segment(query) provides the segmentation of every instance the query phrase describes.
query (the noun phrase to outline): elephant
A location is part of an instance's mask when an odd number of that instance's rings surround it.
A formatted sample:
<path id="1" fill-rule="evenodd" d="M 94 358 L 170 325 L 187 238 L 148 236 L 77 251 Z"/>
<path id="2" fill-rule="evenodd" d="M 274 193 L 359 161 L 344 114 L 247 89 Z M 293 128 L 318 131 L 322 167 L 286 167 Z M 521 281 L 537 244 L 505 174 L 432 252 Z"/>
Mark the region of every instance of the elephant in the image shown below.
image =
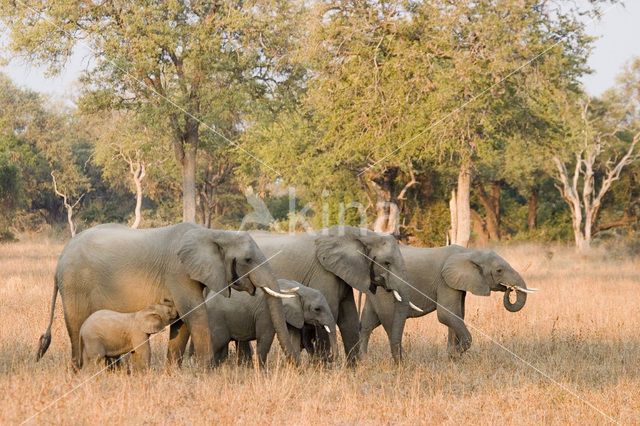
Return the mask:
<path id="1" fill-rule="evenodd" d="M 272 233 L 262 231 L 249 232 L 266 256 L 278 255 L 270 262 L 277 277 L 299 282 L 306 286 L 319 290 L 327 300 L 341 333 L 348 365 L 354 365 L 359 357 L 359 319 L 353 292 L 354 288 L 367 294 L 368 298 L 381 298 L 391 300 L 391 308 L 381 313 L 381 321 L 388 335 L 393 359 L 398 363 L 402 357 L 401 343 L 404 326 L 409 308 L 409 294 L 403 282 L 407 280 L 406 269 L 397 242 L 393 236 L 350 226 L 335 226 L 321 230 L 289 235 Z M 328 335 L 322 327 L 316 327 L 316 334 L 319 339 L 321 356 L 328 357 Z"/>
<path id="2" fill-rule="evenodd" d="M 403 245 L 400 249 L 408 271 L 409 281 L 403 284 L 411 299 L 422 311 L 411 311 L 408 317 L 418 317 L 437 310 L 438 321 L 449 328 L 447 346 L 449 354 L 454 357 L 460 355 L 470 347 L 472 338 L 464 322 L 466 292 L 470 292 L 476 295 L 489 296 L 491 291 L 504 291 L 503 303 L 506 309 L 512 312 L 518 312 L 525 305 L 527 294 L 536 289 L 528 289 L 523 279 L 506 261 L 493 251 L 470 249 L 455 245 L 432 248 L 419 248 Z M 366 353 L 370 334 L 381 322 L 379 312 L 389 310 L 389 301 L 367 298 L 361 317 L 361 348 Z M 510 297 L 514 291 L 517 296 L 515 302 L 511 302 Z"/>
<path id="3" fill-rule="evenodd" d="M 162 304 L 152 304 L 139 311 L 132 313 L 123 313 L 105 309 L 96 311 L 86 319 L 80 329 L 79 338 L 79 369 L 92 364 L 97 365 L 100 361 L 133 352 L 133 360 L 134 368 L 138 370 L 146 369 L 150 365 L 151 355 L 149 340 L 149 336 L 163 330 L 172 320 L 176 319 L 178 314 L 171 302 L 167 303 L 164 300 Z"/>
<path id="4" fill-rule="evenodd" d="M 173 299 L 180 318 L 171 324 L 168 359 L 180 363 L 189 334 L 194 341 L 196 358 L 202 363 L 210 363 L 212 359 L 211 340 L 206 310 L 204 305 L 203 288 L 229 296 L 230 287 L 253 295 L 257 286 L 270 295 L 266 300 L 279 341 L 289 359 L 298 364 L 287 329 L 281 298 L 295 296 L 279 293 L 276 278 L 264 255 L 247 232 L 211 230 L 189 222 L 164 227 L 148 229 L 133 229 L 117 224 L 103 224 L 86 230 L 73 237 L 64 248 L 58 261 L 54 276 L 54 288 L 48 327 L 40 339 L 36 360 L 43 356 L 51 341 L 51 330 L 57 294 L 61 295 L 66 325 L 71 342 L 72 366 L 77 367 L 79 352 L 79 333 L 82 323 L 95 311 L 106 309 L 122 312 L 134 312 L 165 299 Z"/>
<path id="5" fill-rule="evenodd" d="M 233 291 L 229 299 L 217 297 L 211 293 L 205 298 L 212 334 L 212 345 L 215 364 L 225 361 L 228 354 L 228 345 L 231 340 L 240 342 L 238 354 L 240 363 L 246 362 L 252 358 L 251 347 L 242 343 L 257 339 L 257 350 L 261 367 L 264 367 L 274 336 L 274 328 L 264 299 L 265 295 L 259 295 L 253 297 L 241 292 Z M 336 324 L 326 299 L 319 291 L 289 280 L 279 279 L 278 283 L 281 292 L 287 294 L 295 294 L 296 297 L 283 300 L 285 318 L 288 325 L 294 351 L 298 357 L 302 346 L 302 329 L 306 324 L 324 328 L 329 333 L 332 353 L 336 354 Z"/>

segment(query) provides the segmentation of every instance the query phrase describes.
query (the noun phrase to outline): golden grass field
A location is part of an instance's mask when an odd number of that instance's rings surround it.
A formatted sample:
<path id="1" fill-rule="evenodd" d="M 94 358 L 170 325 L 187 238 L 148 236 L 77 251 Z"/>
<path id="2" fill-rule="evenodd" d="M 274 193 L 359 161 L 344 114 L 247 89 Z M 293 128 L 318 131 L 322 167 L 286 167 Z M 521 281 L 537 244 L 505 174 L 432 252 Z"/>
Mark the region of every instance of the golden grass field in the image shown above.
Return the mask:
<path id="1" fill-rule="evenodd" d="M 502 306 L 502 294 L 467 298 L 467 322 L 474 339 L 471 349 L 460 359 L 452 362 L 445 353 L 446 328 L 438 323 L 435 314 L 408 321 L 404 339 L 405 360 L 400 367 L 391 363 L 387 339 L 379 327 L 372 336 L 369 358 L 353 370 L 340 365 L 327 370 L 305 365 L 299 369 L 283 363 L 278 344 L 274 343 L 268 368 L 265 372 L 231 364 L 209 371 L 189 363 L 180 368 L 165 365 L 167 332 L 152 337 L 153 357 L 151 371 L 129 375 L 125 371 L 105 372 L 91 379 L 87 373 L 74 374 L 70 368 L 70 345 L 58 299 L 50 349 L 39 363 L 34 362 L 37 343 L 47 324 L 54 267 L 64 244 L 39 238 L 0 246 L 0 424 L 17 424 L 29 419 L 33 423 L 97 424 L 112 423 L 139 424 L 233 423 L 340 424 L 441 424 L 603 424 L 611 418 L 622 424 L 640 423 L 640 259 L 616 257 L 612 252 L 596 251 L 580 256 L 568 248 L 525 245 L 500 247 L 496 250 L 520 271 L 532 263 L 523 275 L 529 286 L 540 288 L 520 313 L 508 313 Z M 551 378 L 547 378 L 496 344 L 494 340 Z"/>

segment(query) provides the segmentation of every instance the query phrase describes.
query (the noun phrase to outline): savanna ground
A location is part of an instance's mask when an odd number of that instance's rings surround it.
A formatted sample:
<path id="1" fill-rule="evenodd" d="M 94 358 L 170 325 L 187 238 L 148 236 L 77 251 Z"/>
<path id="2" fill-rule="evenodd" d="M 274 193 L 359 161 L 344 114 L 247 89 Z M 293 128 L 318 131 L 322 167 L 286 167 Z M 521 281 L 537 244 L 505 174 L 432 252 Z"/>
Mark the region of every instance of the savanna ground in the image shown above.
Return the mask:
<path id="1" fill-rule="evenodd" d="M 446 423 L 602 424 L 610 417 L 623 424 L 640 423 L 640 259 L 602 250 L 579 256 L 568 248 L 525 245 L 501 247 L 497 249 L 519 271 L 532 264 L 523 274 L 529 286 L 540 288 L 520 313 L 511 314 L 502 307 L 502 294 L 467 298 L 467 320 L 474 339 L 471 349 L 459 360 L 451 361 L 445 351 L 446 330 L 433 315 L 408 321 L 404 339 L 405 359 L 401 367 L 391 363 L 387 341 L 379 327 L 372 338 L 369 358 L 353 370 L 340 365 L 328 371 L 306 365 L 298 369 L 284 363 L 275 342 L 266 372 L 229 364 L 210 372 L 190 363 L 180 368 L 165 365 L 167 331 L 152 339 L 153 368 L 146 373 L 127 375 L 126 371 L 104 372 L 91 379 L 87 374 L 75 374 L 69 369 L 70 346 L 58 297 L 50 350 L 39 363 L 34 362 L 37 342 L 47 323 L 52 287 L 52 274 L 63 244 L 43 239 L 0 245 L 0 424 L 15 424 L 29 419 L 34 423 L 98 424 L 109 423 L 277 423 L 301 424 Z M 490 340 L 494 340 L 550 377 L 554 383 Z"/>

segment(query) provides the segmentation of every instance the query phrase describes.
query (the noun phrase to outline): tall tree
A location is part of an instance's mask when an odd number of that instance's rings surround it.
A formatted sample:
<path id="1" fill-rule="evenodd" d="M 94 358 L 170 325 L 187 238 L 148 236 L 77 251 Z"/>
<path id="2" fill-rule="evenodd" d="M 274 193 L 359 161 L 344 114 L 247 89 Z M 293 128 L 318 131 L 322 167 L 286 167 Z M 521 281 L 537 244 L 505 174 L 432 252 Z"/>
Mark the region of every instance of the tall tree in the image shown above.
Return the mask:
<path id="1" fill-rule="evenodd" d="M 35 0 L 20 3 L 0 1 L 0 19 L 11 31 L 11 48 L 35 62 L 48 64 L 52 73 L 60 70 L 79 42 L 84 43 L 91 51 L 94 58 L 92 70 L 87 71 L 83 80 L 85 91 L 80 105 L 87 110 L 116 109 L 128 108 L 152 110 L 156 123 L 169 126 L 176 160 L 182 169 L 183 217 L 184 221 L 196 221 L 196 160 L 201 132 L 205 128 L 214 133 L 220 144 L 233 143 L 233 135 L 228 135 L 217 125 L 231 96 L 235 101 L 231 107 L 240 111 L 251 98 L 265 94 L 274 77 L 272 70 L 278 64 L 269 54 L 273 43 L 275 20 L 285 28 L 290 7 L 288 2 L 249 1 L 245 2 L 224 2 L 156 1 L 140 3 L 103 2 L 99 4 L 66 0 L 54 2 Z"/>
<path id="2" fill-rule="evenodd" d="M 556 153 L 552 159 L 556 171 L 557 187 L 562 197 L 570 208 L 576 248 L 581 251 L 590 248 L 599 214 L 604 202 L 604 198 L 611 189 L 613 184 L 619 180 L 624 169 L 640 158 L 637 146 L 640 141 L 639 121 L 631 99 L 621 103 L 615 91 L 604 94 L 603 99 L 589 99 L 585 97 L 578 99 L 574 105 L 570 105 L 570 113 L 569 118 L 571 126 L 566 137 L 572 139 L 573 143 L 567 150 Z"/>

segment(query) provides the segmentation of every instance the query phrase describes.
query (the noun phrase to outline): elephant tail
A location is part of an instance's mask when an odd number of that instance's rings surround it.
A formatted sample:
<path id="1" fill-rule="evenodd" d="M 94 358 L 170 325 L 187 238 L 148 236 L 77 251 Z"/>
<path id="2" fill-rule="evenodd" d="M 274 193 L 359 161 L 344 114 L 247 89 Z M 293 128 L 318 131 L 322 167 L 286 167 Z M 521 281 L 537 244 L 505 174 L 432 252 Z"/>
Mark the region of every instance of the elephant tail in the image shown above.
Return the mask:
<path id="1" fill-rule="evenodd" d="M 79 337 L 79 341 L 78 358 L 77 365 L 78 369 L 81 369 L 83 366 L 83 343 L 82 334 L 80 334 Z"/>
<path id="2" fill-rule="evenodd" d="M 38 351 L 36 357 L 36 361 L 39 361 L 43 356 L 47 350 L 51 342 L 51 329 L 54 317 L 55 307 L 58 291 L 59 292 L 57 276 L 54 280 L 54 287 L 52 299 L 51 303 L 49 323 L 47 328 L 44 334 L 40 337 L 39 342 L 39 346 Z"/>

